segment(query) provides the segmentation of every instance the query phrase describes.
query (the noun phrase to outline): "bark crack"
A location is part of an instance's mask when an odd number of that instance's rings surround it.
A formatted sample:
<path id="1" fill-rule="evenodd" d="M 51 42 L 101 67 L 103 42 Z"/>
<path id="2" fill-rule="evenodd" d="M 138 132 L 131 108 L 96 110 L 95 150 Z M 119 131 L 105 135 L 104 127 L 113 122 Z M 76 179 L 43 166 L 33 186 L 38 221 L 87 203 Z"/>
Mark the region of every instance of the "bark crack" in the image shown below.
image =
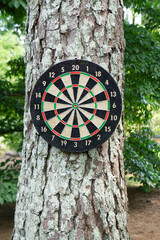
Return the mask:
<path id="1" fill-rule="evenodd" d="M 61 204 L 60 197 L 60 193 L 58 193 L 57 196 L 59 202 L 58 215 L 58 228 L 61 233 Z"/>
<path id="2" fill-rule="evenodd" d="M 99 232 L 101 235 L 101 239 L 103 239 L 104 228 L 103 227 L 103 221 L 101 217 L 101 215 L 100 208 L 97 212 L 96 210 L 97 208 L 94 203 L 95 187 L 95 179 L 93 179 L 91 185 L 91 203 L 93 211 L 96 224 L 97 228 L 98 226 Z"/>
<path id="3" fill-rule="evenodd" d="M 38 232 L 39 238 L 40 236 L 39 230 L 42 223 L 42 219 L 41 218 L 45 205 L 45 197 L 44 192 L 47 184 L 48 178 L 47 168 L 48 166 L 48 160 L 50 155 L 51 145 L 48 144 L 48 149 L 47 154 L 45 158 L 45 162 L 44 166 L 43 171 L 45 177 L 45 181 L 44 186 L 42 190 L 43 201 L 42 204 L 42 209 L 39 213 L 38 215 L 39 217 Z"/>

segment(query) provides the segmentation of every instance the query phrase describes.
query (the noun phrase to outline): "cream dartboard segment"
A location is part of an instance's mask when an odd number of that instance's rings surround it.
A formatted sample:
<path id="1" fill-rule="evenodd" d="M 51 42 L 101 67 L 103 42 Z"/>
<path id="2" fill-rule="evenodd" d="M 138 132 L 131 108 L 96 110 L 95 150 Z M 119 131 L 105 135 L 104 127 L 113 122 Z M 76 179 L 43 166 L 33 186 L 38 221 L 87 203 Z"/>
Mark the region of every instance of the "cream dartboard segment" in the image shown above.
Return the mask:
<path id="1" fill-rule="evenodd" d="M 46 71 L 39 79 L 35 85 L 32 93 L 30 106 L 32 119 L 35 126 L 40 135 L 50 144 L 56 147 L 69 152 L 80 152 L 87 151 L 101 144 L 111 136 L 115 129 L 119 121 L 121 113 L 122 105 L 121 97 L 119 89 L 115 81 L 107 71 L 97 64 L 84 60 L 76 60 L 70 60 L 58 63 Z"/>

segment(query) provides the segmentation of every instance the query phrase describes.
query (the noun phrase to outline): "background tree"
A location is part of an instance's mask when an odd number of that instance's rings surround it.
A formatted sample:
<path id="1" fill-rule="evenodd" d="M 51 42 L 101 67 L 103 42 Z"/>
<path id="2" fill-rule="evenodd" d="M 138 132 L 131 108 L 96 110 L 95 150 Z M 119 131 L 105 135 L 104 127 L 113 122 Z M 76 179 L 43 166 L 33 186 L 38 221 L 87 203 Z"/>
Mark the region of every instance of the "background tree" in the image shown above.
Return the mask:
<path id="1" fill-rule="evenodd" d="M 3 149 L 4 143 L 10 150 L 21 151 L 22 147 L 23 133 L 23 123 L 24 101 L 24 79 L 25 67 L 23 57 L 24 52 L 23 41 L 23 37 L 25 18 L 25 9 L 18 8 L 18 5 L 14 6 L 15 1 L 6 1 L 4 0 L 0 2 L 1 11 L 0 12 L 0 79 L 0 137 L 1 135 L 0 144 L 0 153 L 2 154 L 6 147 Z M 16 198 L 18 177 L 19 176 L 20 162 L 22 161 L 15 159 L 8 159 L 0 162 L 0 204 L 3 204 L 5 202 L 15 202 Z"/>
<path id="2" fill-rule="evenodd" d="M 1 112 L 0 121 L 0 135 L 4 137 L 4 142 L 12 149 L 14 149 L 18 151 L 21 151 L 22 147 L 23 133 L 23 124 L 24 102 L 24 78 L 25 66 L 24 62 L 23 57 L 19 57 L 14 59 L 13 59 L 8 62 L 7 67 L 9 67 L 9 69 L 5 74 L 1 76 L 0 87 L 0 114 Z"/>
<path id="3" fill-rule="evenodd" d="M 23 134 L 23 125 L 24 91 L 24 81 L 25 67 L 23 57 L 24 53 L 23 40 L 23 32 L 21 31 L 23 28 L 25 20 L 25 9 L 18 14 L 21 15 L 21 21 L 19 25 L 17 21 L 19 21 L 14 14 L 18 10 L 14 11 L 14 6 L 10 6 L 6 5 L 9 6 L 1 9 L 0 16 L 1 16 L 0 23 L 0 53 L 1 57 L 0 62 L 0 136 L 3 136 L 4 141 L 11 150 L 21 151 L 22 147 Z M 5 4 L 0 3 L 1 6 Z M 6 4 L 9 4 L 8 0 Z M 9 12 L 8 7 L 10 10 Z"/>
<path id="4" fill-rule="evenodd" d="M 23 32 L 24 33 L 25 28 L 26 10 L 26 4 L 27 6 L 26 0 L 1 0 L 0 2 L 1 16 L 1 20 L 0 22 L 7 19 L 9 21 L 5 21 L 5 30 L 11 30 L 18 35 Z M 4 28 L 4 25 L 3 26 Z M 3 30 L 4 32 L 4 29 Z"/>
<path id="5" fill-rule="evenodd" d="M 159 9 L 159 1 L 150 1 L 146 0 L 142 2 L 136 0 L 130 1 L 126 0 L 125 3 L 127 7 L 131 7 L 134 13 L 141 13 L 143 26 L 125 23 L 125 36 L 126 40 L 125 63 L 126 70 L 125 93 L 125 127 L 127 138 L 125 142 L 124 154 L 125 160 L 125 166 L 128 173 L 133 173 L 135 181 L 139 181 L 143 184 L 142 187 L 145 191 L 149 191 L 151 187 L 158 187 L 160 184 L 160 146 L 151 139 L 152 135 L 151 126 L 151 119 L 154 113 L 159 110 L 160 102 L 160 43 L 159 24 L 160 20 Z"/>
<path id="6" fill-rule="evenodd" d="M 122 151 L 123 145 L 123 131 L 122 120 L 112 138 L 98 148 L 85 153 L 66 153 L 48 145 L 37 133 L 32 123 L 29 108 L 31 92 L 35 83 L 42 73 L 54 63 L 64 60 L 76 57 L 91 60 L 100 64 L 110 72 L 116 80 L 121 90 L 123 83 L 123 53 L 124 49 L 123 26 L 123 11 L 121 2 L 117 1 L 53 1 L 29 1 L 28 6 L 26 32 L 26 90 L 24 124 L 24 138 L 23 159 L 19 181 L 15 218 L 15 222 L 13 240 L 24 239 L 94 239 L 128 239 L 127 226 L 127 203 L 123 157 Z"/>

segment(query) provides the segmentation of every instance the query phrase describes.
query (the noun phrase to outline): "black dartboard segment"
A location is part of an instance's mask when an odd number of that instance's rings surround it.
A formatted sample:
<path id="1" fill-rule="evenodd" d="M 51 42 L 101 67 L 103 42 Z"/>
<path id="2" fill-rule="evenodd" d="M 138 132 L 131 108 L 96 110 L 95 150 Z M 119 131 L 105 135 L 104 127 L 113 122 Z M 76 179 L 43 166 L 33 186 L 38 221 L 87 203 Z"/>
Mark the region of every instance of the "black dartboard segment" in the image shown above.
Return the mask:
<path id="1" fill-rule="evenodd" d="M 32 93 L 30 106 L 32 119 L 35 126 L 40 135 L 50 144 L 56 147 L 69 152 L 80 152 L 87 151 L 105 142 L 113 133 L 119 121 L 122 107 L 122 102 L 120 92 L 116 83 L 108 72 L 97 64 L 84 60 L 79 60 L 70 60 L 58 63 L 49 69 L 40 77 L 35 86 Z"/>

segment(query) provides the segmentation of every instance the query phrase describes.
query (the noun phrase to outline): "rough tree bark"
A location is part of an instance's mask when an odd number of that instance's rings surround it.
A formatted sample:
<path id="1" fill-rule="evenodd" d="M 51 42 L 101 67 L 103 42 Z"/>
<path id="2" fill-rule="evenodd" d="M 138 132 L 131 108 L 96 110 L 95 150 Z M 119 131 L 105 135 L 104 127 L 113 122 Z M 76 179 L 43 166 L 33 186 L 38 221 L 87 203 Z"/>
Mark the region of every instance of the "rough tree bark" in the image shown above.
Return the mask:
<path id="1" fill-rule="evenodd" d="M 13 240 L 59 240 L 75 240 L 91 240 L 112 239 L 116 240 L 121 239 L 129 239 L 127 228 L 127 199 L 124 170 L 123 157 L 123 120 L 121 119 L 119 126 L 111 138 L 101 146 L 86 153 L 66 153 L 48 145 L 37 133 L 32 123 L 29 108 L 31 92 L 37 80 L 43 72 L 47 70 L 50 66 L 63 60 L 76 58 L 90 60 L 99 64 L 111 73 L 117 82 L 122 92 L 124 82 L 123 59 L 124 44 L 123 27 L 123 17 L 122 0 L 51 0 L 29 0 L 28 4 L 26 34 L 26 90 L 25 103 L 23 159 L 19 181 L 16 207 L 14 231 L 13 236 Z"/>

